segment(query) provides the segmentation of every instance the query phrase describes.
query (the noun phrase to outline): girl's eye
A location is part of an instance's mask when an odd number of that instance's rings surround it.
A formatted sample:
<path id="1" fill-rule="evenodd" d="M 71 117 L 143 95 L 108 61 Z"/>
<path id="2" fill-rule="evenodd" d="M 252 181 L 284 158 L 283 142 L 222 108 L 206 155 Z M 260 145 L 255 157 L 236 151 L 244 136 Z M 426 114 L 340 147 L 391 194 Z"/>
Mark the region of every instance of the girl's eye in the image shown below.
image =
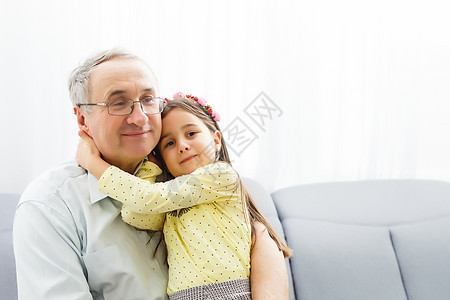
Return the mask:
<path id="1" fill-rule="evenodd" d="M 195 135 L 197 133 L 193 131 L 190 132 L 186 135 L 190 137 Z"/>
<path id="2" fill-rule="evenodd" d="M 170 141 L 166 143 L 165 147 L 168 147 L 174 145 L 174 142 L 172 141 Z"/>

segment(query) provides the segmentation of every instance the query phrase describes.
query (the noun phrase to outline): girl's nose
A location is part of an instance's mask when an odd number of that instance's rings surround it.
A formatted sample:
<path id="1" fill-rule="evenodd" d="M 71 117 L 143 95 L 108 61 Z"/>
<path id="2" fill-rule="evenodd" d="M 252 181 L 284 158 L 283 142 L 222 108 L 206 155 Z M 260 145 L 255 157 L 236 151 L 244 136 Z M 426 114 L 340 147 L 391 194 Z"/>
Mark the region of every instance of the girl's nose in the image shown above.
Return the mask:
<path id="1" fill-rule="evenodd" d="M 188 146 L 184 146 L 179 149 L 180 154 L 184 152 L 184 151 L 188 151 L 189 149 L 189 147 Z"/>

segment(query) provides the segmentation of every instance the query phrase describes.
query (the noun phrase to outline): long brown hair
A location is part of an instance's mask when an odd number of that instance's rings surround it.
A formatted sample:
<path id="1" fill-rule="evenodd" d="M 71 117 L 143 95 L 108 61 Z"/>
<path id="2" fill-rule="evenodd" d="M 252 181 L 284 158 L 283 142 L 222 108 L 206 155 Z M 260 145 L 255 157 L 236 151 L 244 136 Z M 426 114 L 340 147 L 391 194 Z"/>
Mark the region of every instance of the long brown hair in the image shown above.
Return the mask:
<path id="1" fill-rule="evenodd" d="M 208 114 L 199 103 L 191 99 L 183 98 L 181 99 L 173 100 L 166 103 L 161 116 L 163 120 L 171 110 L 178 108 L 190 113 L 199 118 L 212 133 L 219 131 L 221 136 L 221 146 L 219 150 L 216 154 L 215 161 L 220 161 L 228 163 L 231 167 L 231 162 L 223 135 L 216 121 L 212 119 L 211 115 Z M 241 188 L 242 202 L 244 211 L 247 210 L 250 217 L 251 230 L 252 248 L 256 239 L 254 223 L 259 222 L 263 224 L 267 229 L 269 236 L 274 240 L 280 251 L 282 251 L 285 258 L 292 256 L 292 249 L 289 248 L 286 243 L 277 233 L 258 209 L 249 193 L 243 184 L 239 176 L 238 179 L 237 186 Z M 159 161 L 163 161 L 160 155 L 157 150 L 157 154 Z M 168 172 L 167 167 L 165 171 Z"/>

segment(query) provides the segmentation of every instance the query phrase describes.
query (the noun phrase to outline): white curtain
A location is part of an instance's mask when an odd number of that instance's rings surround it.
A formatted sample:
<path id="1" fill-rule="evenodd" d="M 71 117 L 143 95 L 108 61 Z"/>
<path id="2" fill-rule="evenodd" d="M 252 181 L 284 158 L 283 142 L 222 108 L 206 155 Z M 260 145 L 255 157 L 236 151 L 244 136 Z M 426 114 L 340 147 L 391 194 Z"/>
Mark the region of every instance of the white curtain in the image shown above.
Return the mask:
<path id="1" fill-rule="evenodd" d="M 0 119 L 2 132 L 0 192 L 21 193 L 30 181 L 46 170 L 73 156 L 77 142 L 77 128 L 67 91 L 67 79 L 70 72 L 81 60 L 96 51 L 117 46 L 133 51 L 148 61 L 159 78 L 161 96 L 169 96 L 179 91 L 202 96 L 222 115 L 221 125 L 229 142 L 235 167 L 243 176 L 255 178 L 271 191 L 290 185 L 328 181 L 354 180 L 384 178 L 418 178 L 450 181 L 450 89 L 450 21 L 447 1 L 386 1 L 319 0 L 315 1 L 120 1 L 114 0 L 94 1 L 31 1 L 18 0 L 0 2 L 0 70 L 1 100 Z"/>

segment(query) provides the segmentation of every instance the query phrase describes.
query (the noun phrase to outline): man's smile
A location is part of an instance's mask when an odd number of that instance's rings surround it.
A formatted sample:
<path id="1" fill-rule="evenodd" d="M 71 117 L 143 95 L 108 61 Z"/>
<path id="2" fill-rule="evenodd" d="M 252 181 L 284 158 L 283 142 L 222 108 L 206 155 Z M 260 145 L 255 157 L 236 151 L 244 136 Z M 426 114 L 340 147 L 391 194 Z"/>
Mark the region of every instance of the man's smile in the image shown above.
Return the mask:
<path id="1" fill-rule="evenodd" d="M 123 134 L 124 136 L 131 137 L 141 137 L 146 135 L 151 132 L 150 128 L 149 130 L 144 130 L 128 132 Z"/>

